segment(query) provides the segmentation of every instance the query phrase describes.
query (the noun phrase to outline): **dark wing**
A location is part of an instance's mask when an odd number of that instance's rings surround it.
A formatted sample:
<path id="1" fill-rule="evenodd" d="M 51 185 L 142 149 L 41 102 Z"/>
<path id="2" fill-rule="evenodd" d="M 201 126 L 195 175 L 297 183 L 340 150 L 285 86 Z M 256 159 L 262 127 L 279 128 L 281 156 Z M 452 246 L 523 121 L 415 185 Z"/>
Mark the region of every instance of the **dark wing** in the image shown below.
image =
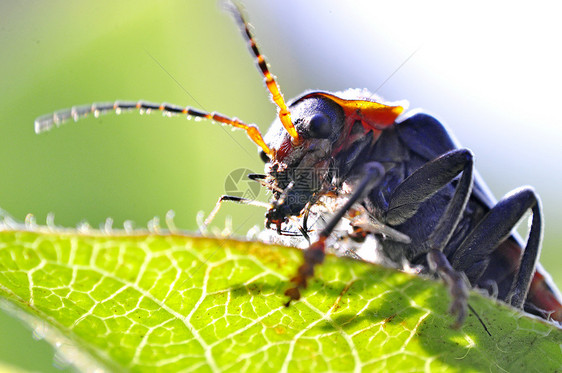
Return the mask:
<path id="1" fill-rule="evenodd" d="M 418 112 L 414 112 L 406 117 L 396 128 L 401 139 L 408 145 L 409 149 L 429 161 L 451 150 L 461 148 L 450 132 L 445 126 L 432 116 Z M 484 284 L 488 278 L 494 280 L 498 286 L 499 298 L 505 297 L 510 290 L 513 279 L 518 269 L 521 253 L 525 244 L 517 233 L 513 232 L 511 236 L 505 241 L 491 254 L 488 267 L 479 280 Z M 547 273 L 538 262 L 525 307 L 526 311 L 546 318 L 545 313 L 550 315 L 553 319 L 562 322 L 562 297 L 548 273 Z M 488 187 L 479 174 L 475 172 L 472 196 L 490 210 L 497 202 Z M 498 274 L 503 274 L 500 278 Z"/>
<path id="2" fill-rule="evenodd" d="M 432 116 L 424 113 L 414 111 L 405 118 L 396 128 L 400 137 L 408 146 L 411 150 L 429 161 L 451 150 L 461 148 L 451 132 L 440 122 Z M 487 186 L 477 172 L 475 172 L 473 191 L 473 196 L 483 204 L 489 208 L 493 207 L 497 202 Z"/>

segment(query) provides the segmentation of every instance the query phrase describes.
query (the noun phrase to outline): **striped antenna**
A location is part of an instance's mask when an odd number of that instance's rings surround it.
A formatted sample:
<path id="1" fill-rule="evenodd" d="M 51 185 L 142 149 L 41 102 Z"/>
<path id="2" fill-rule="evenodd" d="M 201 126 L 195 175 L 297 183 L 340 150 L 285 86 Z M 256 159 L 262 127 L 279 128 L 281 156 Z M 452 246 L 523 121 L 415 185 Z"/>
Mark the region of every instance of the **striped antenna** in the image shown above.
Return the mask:
<path id="1" fill-rule="evenodd" d="M 238 118 L 230 118 L 215 112 L 210 113 L 189 107 L 183 107 L 166 103 L 159 104 L 141 101 L 136 102 L 124 101 L 117 101 L 112 103 L 96 103 L 89 105 L 76 106 L 39 117 L 35 121 L 35 132 L 39 133 L 47 131 L 56 126 L 57 127 L 71 119 L 75 121 L 92 114 L 96 117 L 110 112 L 114 112 L 118 114 L 124 111 L 138 110 L 142 113 L 149 113 L 152 111 L 159 111 L 168 116 L 181 115 L 185 115 L 189 118 L 192 117 L 209 119 L 221 123 L 230 125 L 245 130 L 247 134 L 253 142 L 263 149 L 272 159 L 275 153 L 266 145 L 260 132 L 256 125 L 243 123 Z"/>
<path id="2" fill-rule="evenodd" d="M 238 5 L 228 2 L 227 6 L 233 14 L 238 24 L 243 35 L 247 41 L 251 51 L 255 57 L 258 66 L 264 78 L 266 85 L 272 96 L 273 101 L 279 107 L 279 117 L 284 127 L 292 138 L 293 143 L 297 144 L 301 142 L 301 139 L 296 130 L 291 120 L 291 116 L 282 94 L 280 90 L 279 86 L 274 77 L 269 70 L 268 65 L 264 57 L 260 52 L 258 48 L 255 40 L 249 29 L 248 24 L 243 15 L 241 10 Z"/>

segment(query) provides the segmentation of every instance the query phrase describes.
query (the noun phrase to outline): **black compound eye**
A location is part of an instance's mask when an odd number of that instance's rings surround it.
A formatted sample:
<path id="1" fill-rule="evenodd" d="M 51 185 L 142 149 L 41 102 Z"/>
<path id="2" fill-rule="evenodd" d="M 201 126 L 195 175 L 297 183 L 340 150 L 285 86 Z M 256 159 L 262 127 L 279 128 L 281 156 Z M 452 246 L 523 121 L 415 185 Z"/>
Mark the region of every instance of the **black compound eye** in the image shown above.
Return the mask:
<path id="1" fill-rule="evenodd" d="M 310 118 L 309 125 L 309 133 L 311 137 L 316 138 L 329 138 L 332 134 L 332 125 L 329 117 L 323 114 L 319 113 L 314 115 Z"/>
<path id="2" fill-rule="evenodd" d="M 270 162 L 270 158 L 269 157 L 263 150 L 259 150 L 259 155 L 261 159 L 264 163 L 266 163 Z"/>

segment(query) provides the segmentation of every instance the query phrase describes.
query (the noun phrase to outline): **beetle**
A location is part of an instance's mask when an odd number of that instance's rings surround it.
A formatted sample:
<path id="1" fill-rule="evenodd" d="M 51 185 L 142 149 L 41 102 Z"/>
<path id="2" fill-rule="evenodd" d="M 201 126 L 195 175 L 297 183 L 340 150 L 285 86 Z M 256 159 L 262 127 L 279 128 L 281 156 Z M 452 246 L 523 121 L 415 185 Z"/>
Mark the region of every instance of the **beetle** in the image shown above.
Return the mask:
<path id="1" fill-rule="evenodd" d="M 538 261 L 543 225 L 539 198 L 532 188 L 519 188 L 497 202 L 474 169 L 473 153 L 455 143 L 447 128 L 432 116 L 418 111 L 406 112 L 402 104 L 385 102 L 365 90 L 351 89 L 341 92 L 309 91 L 286 103 L 277 83 L 257 45 L 239 8 L 231 5 L 231 10 L 250 48 L 278 110 L 278 116 L 264 137 L 255 125 L 214 112 L 208 112 L 189 107 L 145 102 L 118 102 L 80 106 L 39 117 L 35 122 L 35 132 L 45 131 L 69 119 L 77 120 L 87 115 L 127 110 L 160 111 L 168 114 L 204 118 L 245 130 L 250 139 L 258 146 L 260 156 L 265 163 L 265 173 L 249 175 L 271 191 L 271 201 L 267 204 L 232 196 L 222 196 L 206 222 L 210 222 L 224 201 L 267 206 L 265 225 L 280 234 L 289 234 L 296 225 L 299 234 L 312 242 L 304 252 L 304 261 L 285 293 L 288 298 L 287 305 L 299 299 L 308 282 L 314 275 L 314 268 L 323 262 L 327 247 L 347 238 L 359 245 L 370 237 L 375 239 L 382 254 L 392 263 L 418 266 L 423 272 L 437 274 L 446 282 L 452 298 L 450 311 L 457 316 L 455 326 L 461 326 L 466 316 L 469 285 L 487 290 L 501 301 L 545 318 L 562 322 L 562 296 Z M 527 243 L 523 241 L 512 229 L 529 209 L 533 215 Z M 309 229 L 310 216 L 325 219 L 325 224 L 319 229 Z M 344 220 L 352 232 L 344 235 L 339 227 Z"/>

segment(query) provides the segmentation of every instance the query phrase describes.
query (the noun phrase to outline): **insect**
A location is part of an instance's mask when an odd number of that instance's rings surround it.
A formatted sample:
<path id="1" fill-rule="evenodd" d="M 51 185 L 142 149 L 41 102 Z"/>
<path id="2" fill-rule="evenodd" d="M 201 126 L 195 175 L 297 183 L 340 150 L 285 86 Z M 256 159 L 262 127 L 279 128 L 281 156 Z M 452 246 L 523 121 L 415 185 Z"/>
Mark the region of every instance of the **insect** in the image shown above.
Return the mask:
<path id="1" fill-rule="evenodd" d="M 117 102 L 74 107 L 37 118 L 35 122 L 36 132 L 42 132 L 71 119 L 77 120 L 87 115 L 128 110 L 160 111 L 169 114 L 208 119 L 242 129 L 257 146 L 265 167 L 265 173 L 249 176 L 271 191 L 271 201 L 267 204 L 232 196 L 222 196 L 207 221 L 212 219 L 223 202 L 230 201 L 267 206 L 265 225 L 280 234 L 286 234 L 297 227 L 297 233 L 311 241 L 304 253 L 304 260 L 286 293 L 287 305 L 298 300 L 314 273 L 315 267 L 323 262 L 327 248 L 340 238 L 359 243 L 374 238 L 382 254 L 393 263 L 420 266 L 424 272 L 438 274 L 447 284 L 452 298 L 450 311 L 456 316 L 456 326 L 461 325 L 465 319 L 469 286 L 485 289 L 502 301 L 542 317 L 562 322 L 562 296 L 538 262 L 543 224 L 539 197 L 531 188 L 519 188 L 496 202 L 485 184 L 475 172 L 472 152 L 457 145 L 445 127 L 433 117 L 421 112 L 405 112 L 403 105 L 384 102 L 364 90 L 351 89 L 341 92 L 310 91 L 304 93 L 287 104 L 240 10 L 232 5 L 232 11 L 256 61 L 278 111 L 278 116 L 264 137 L 255 125 L 217 113 L 181 106 L 143 102 Z M 512 230 L 529 209 L 532 213 L 532 222 L 526 243 Z M 319 230 L 310 227 L 312 217 L 324 219 L 325 223 Z M 339 227 L 345 219 L 352 233 L 344 235 Z"/>

